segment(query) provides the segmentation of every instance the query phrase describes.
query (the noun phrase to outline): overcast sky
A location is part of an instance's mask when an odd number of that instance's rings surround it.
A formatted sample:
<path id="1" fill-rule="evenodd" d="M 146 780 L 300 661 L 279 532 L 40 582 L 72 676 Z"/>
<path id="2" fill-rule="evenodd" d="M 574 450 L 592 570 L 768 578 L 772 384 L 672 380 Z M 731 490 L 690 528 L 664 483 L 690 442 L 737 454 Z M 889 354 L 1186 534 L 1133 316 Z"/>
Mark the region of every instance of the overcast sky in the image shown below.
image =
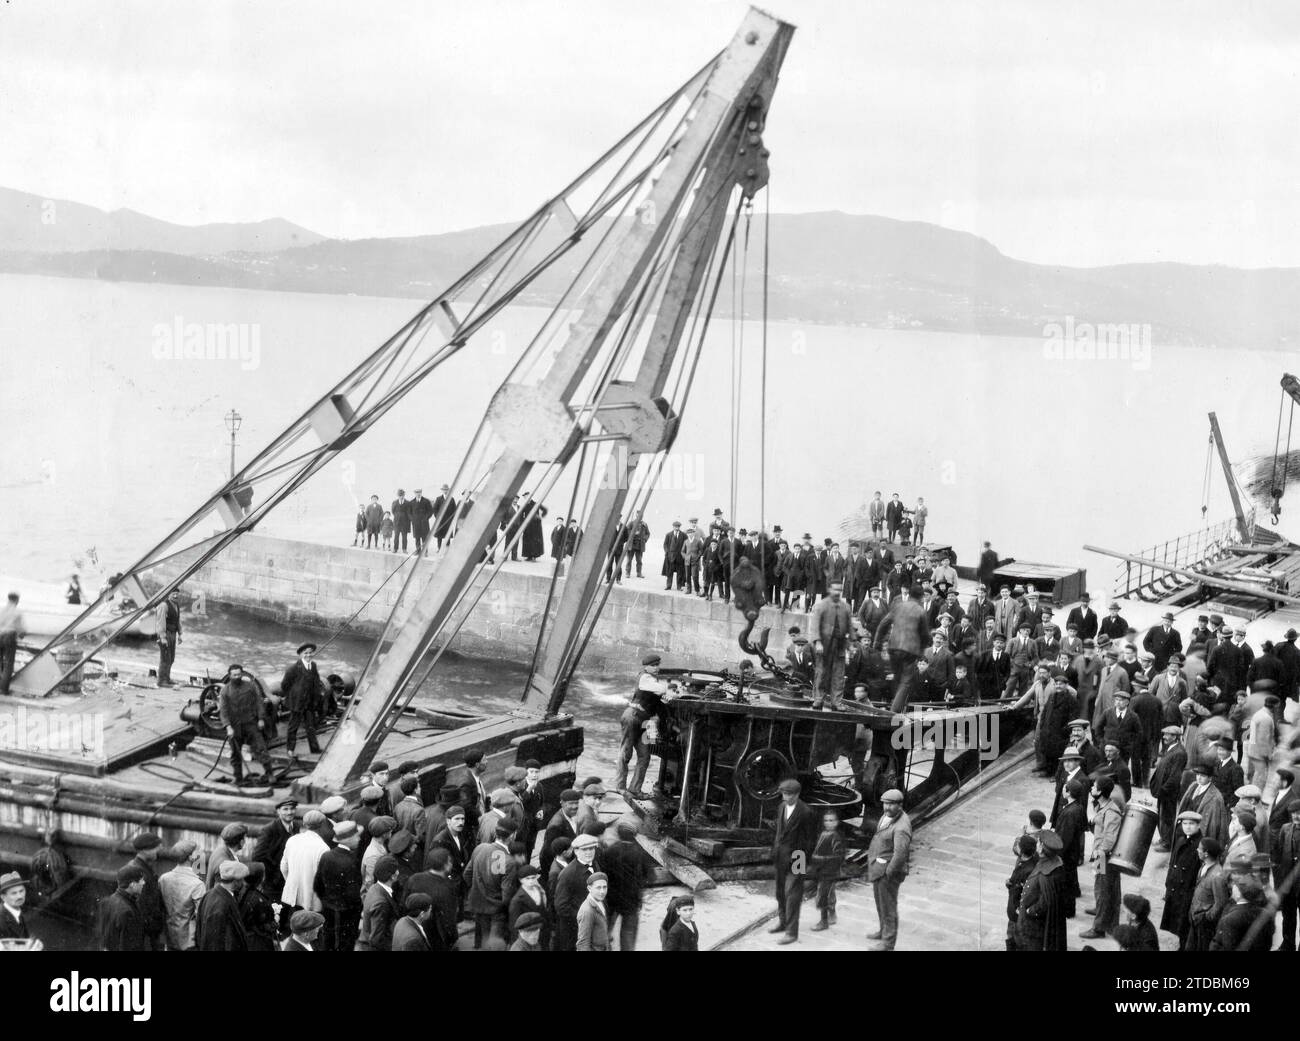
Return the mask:
<path id="1" fill-rule="evenodd" d="M 484 0 L 371 5 L 323 0 L 194 3 L 10 0 L 0 7 L 0 185 L 109 208 L 126 207 L 185 224 L 284 217 L 323 234 L 346 237 L 420 234 L 518 218 L 599 154 L 729 39 L 748 5 L 734 0 Z M 981 234 L 1009 255 L 1035 261 L 1082 265 L 1145 260 L 1300 266 L 1300 5 L 1290 2 L 1144 2 L 774 0 L 769 9 L 798 25 L 770 119 L 773 211 L 840 210 L 935 222 Z"/>

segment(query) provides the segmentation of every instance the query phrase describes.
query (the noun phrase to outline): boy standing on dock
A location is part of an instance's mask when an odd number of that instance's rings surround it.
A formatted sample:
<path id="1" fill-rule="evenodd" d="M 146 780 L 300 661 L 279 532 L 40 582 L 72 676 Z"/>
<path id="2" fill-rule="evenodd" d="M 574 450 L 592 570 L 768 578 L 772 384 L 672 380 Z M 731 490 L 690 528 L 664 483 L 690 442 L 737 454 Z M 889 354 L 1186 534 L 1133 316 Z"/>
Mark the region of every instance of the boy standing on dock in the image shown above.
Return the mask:
<path id="1" fill-rule="evenodd" d="M 835 891 L 845 854 L 845 845 L 840 830 L 840 821 L 837 811 L 829 809 L 823 813 L 822 828 L 812 855 L 812 875 L 817 881 L 816 905 L 820 913 L 820 921 L 811 927 L 813 931 L 823 931 L 836 923 L 836 906 Z"/>

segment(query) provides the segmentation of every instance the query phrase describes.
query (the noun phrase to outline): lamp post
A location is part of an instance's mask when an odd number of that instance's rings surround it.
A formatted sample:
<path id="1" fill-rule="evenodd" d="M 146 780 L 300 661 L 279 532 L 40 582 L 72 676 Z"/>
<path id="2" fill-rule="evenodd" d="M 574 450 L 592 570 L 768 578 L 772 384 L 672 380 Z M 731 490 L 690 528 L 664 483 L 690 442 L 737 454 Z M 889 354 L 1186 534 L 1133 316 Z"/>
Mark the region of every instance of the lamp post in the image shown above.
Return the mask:
<path id="1" fill-rule="evenodd" d="M 236 447 L 236 434 L 243 418 L 234 408 L 224 416 L 225 423 L 230 433 L 230 477 L 234 478 L 236 471 L 235 453 Z"/>

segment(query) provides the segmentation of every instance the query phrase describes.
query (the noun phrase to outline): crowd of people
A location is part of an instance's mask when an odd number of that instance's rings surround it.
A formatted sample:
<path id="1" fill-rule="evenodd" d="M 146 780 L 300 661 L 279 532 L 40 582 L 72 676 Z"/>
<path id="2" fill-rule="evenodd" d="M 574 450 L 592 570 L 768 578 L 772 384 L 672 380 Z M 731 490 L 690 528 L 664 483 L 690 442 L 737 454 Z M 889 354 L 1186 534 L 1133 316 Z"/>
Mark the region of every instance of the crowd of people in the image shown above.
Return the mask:
<path id="1" fill-rule="evenodd" d="M 454 540 L 474 505 L 472 494 L 466 489 L 457 501 L 449 485 L 443 484 L 437 497 L 431 500 L 424 496 L 421 488 L 415 488 L 410 499 L 400 487 L 387 509 L 383 506 L 378 495 L 371 495 L 367 503 L 358 503 L 352 546 L 391 552 L 426 554 L 431 550 L 439 551 Z M 530 495 L 515 496 L 500 521 L 500 529 L 510 549 L 511 560 L 524 559 L 534 561 L 545 554 L 543 523 L 547 515 L 546 507 L 538 503 L 535 508 Z M 576 537 L 571 548 L 576 548 Z"/>
<path id="2" fill-rule="evenodd" d="M 1170 613 L 1141 635 L 1126 624 L 1117 603 L 1099 620 L 1086 599 L 1067 621 L 1067 633 L 1020 613 L 1007 657 L 1013 665 L 1007 691 L 1035 715 L 1035 750 L 1038 772 L 1055 780 L 1051 811 L 1036 810 L 1014 845 L 1015 866 L 1007 882 L 1008 950 L 1066 950 L 1066 920 L 1077 915 L 1081 870 L 1093 868 L 1091 922 L 1082 939 L 1113 938 L 1125 950 L 1160 950 L 1158 928 L 1177 936 L 1179 951 L 1273 950 L 1278 916 L 1282 919 L 1279 950 L 1296 950 L 1296 889 L 1300 881 L 1300 794 L 1295 787 L 1294 736 L 1285 741 L 1284 709 L 1300 683 L 1300 657 L 1294 629 L 1278 645 L 1265 641 L 1258 655 L 1246 640 L 1246 629 L 1230 627 L 1218 614 L 1200 615 L 1185 645 Z M 1156 810 L 1155 851 L 1168 854 L 1159 920 L 1145 895 L 1122 892 L 1120 828 L 1135 792 Z"/>
<path id="3" fill-rule="evenodd" d="M 275 805 L 275 816 L 254 833 L 242 821 L 228 824 L 210 851 L 187 839 L 169 849 L 170 870 L 160 871 L 161 837 L 148 829 L 132 837 L 133 856 L 118 869 L 116 890 L 100 902 L 96 917 L 96 945 L 103 950 L 339 951 L 350 950 L 442 951 L 463 948 L 521 951 L 636 949 L 643 890 L 650 880 L 648 860 L 636 840 L 638 825 L 624 818 L 610 828 L 596 813 L 606 792 L 600 778 L 588 778 L 549 805 L 535 759 L 507 769 L 503 786 L 489 793 L 484 786 L 482 755 L 467 756 L 458 782 L 447 782 L 428 806 L 421 797 L 417 763 L 373 763 L 356 806 L 334 796 L 299 817 L 297 800 L 287 795 Z M 13 871 L 0 878 L 0 939 L 30 937 L 25 906 L 27 883 Z M 682 896 L 671 901 L 659 935 L 664 950 L 698 950 L 693 898 Z"/>

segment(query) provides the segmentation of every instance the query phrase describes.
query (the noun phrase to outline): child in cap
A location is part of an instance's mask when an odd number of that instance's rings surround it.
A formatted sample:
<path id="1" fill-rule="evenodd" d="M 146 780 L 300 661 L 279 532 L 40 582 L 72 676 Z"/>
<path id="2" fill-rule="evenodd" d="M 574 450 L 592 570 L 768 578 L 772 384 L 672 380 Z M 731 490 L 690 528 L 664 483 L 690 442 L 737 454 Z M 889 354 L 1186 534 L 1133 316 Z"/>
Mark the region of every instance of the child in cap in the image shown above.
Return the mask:
<path id="1" fill-rule="evenodd" d="M 841 832 L 838 811 L 828 808 L 822 815 L 822 828 L 812 854 L 812 875 L 817 881 L 816 906 L 820 912 L 820 921 L 811 927 L 813 931 L 821 931 L 836 923 L 836 899 L 835 888 L 845 856 L 845 845 Z"/>

